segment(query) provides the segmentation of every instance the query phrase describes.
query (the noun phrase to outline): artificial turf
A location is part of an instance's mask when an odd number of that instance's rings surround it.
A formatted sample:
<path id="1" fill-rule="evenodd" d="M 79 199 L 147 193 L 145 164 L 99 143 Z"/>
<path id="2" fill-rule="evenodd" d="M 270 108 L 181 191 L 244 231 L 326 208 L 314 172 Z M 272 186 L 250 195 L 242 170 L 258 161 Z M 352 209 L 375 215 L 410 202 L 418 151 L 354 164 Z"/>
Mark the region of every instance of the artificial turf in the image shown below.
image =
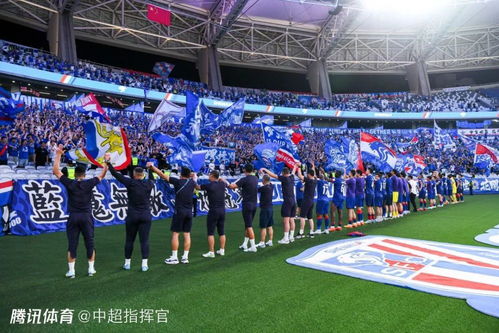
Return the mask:
<path id="1" fill-rule="evenodd" d="M 481 313 L 468 306 L 465 301 L 290 265 L 284 261 L 315 245 L 347 237 L 345 231 L 299 240 L 290 245 L 277 245 L 251 253 L 244 253 L 237 249 L 243 238 L 243 223 L 240 213 L 230 213 L 226 219 L 227 244 L 226 256 L 213 259 L 202 258 L 201 254 L 206 252 L 205 217 L 197 217 L 194 223 L 189 265 L 168 266 L 162 262 L 170 253 L 170 219 L 153 222 L 151 234 L 151 252 L 148 272 L 140 272 L 140 250 L 137 239 L 130 272 L 122 270 L 124 233 L 124 225 L 97 228 L 95 233 L 97 254 L 96 275 L 90 278 L 85 275 L 87 267 L 83 243 L 80 241 L 75 279 L 65 279 L 66 233 L 56 233 L 25 237 L 0 237 L 0 332 L 13 331 L 48 331 L 52 332 L 72 330 L 92 332 L 103 331 L 121 332 L 125 331 L 226 332 L 326 331 L 331 332 L 499 332 L 499 319 Z M 397 220 L 363 226 L 357 229 L 367 234 L 377 234 L 471 245 L 488 246 L 474 241 L 474 237 L 499 223 L 499 195 L 466 196 L 466 203 L 413 214 Z M 58 324 L 34 325 L 9 325 L 12 308 L 31 309 L 73 309 L 77 312 L 116 309 L 169 309 L 168 323 L 113 324 L 101 322 L 79 323 L 75 315 L 72 326 Z M 279 207 L 275 206 L 275 242 L 282 237 Z"/>

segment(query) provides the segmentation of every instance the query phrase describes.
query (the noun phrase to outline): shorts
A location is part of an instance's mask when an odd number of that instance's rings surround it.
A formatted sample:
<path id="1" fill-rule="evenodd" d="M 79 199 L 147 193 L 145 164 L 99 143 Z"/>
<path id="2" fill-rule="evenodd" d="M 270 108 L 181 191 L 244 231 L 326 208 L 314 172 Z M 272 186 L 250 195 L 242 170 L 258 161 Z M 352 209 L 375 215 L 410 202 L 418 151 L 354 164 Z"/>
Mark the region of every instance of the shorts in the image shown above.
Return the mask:
<path id="1" fill-rule="evenodd" d="M 345 197 L 333 197 L 333 201 L 332 199 L 333 204 L 337 207 L 335 208 L 341 209 L 343 208 L 344 198 Z"/>
<path id="2" fill-rule="evenodd" d="M 329 201 L 327 200 L 317 200 L 316 209 L 317 216 L 318 215 L 327 215 L 329 211 Z"/>
<path id="3" fill-rule="evenodd" d="M 192 210 L 178 210 L 176 209 L 172 219 L 172 222 L 170 230 L 173 232 L 181 233 L 180 232 L 188 233 L 191 231 L 192 227 Z"/>
<path id="4" fill-rule="evenodd" d="M 355 206 L 359 208 L 363 208 L 364 206 L 364 198 L 366 198 L 362 195 L 363 196 L 356 196 L 355 199 Z"/>
<path id="5" fill-rule="evenodd" d="M 281 217 L 295 217 L 296 215 L 296 207 L 297 207 L 295 202 L 285 201 L 284 201 L 281 207 Z"/>
<path id="6" fill-rule="evenodd" d="M 77 248 L 79 240 L 80 233 L 82 234 L 84 239 L 87 252 L 87 258 L 91 258 L 93 254 L 94 250 L 94 221 L 91 213 L 70 213 L 66 226 L 66 231 L 68 242 L 68 250 L 72 258 L 76 258 L 77 253 Z"/>
<path id="7" fill-rule="evenodd" d="M 307 200 L 302 202 L 302 206 L 300 206 L 300 218 L 304 218 L 311 219 L 313 218 L 313 210 L 314 202 L 310 200 Z"/>
<path id="8" fill-rule="evenodd" d="M 273 210 L 272 206 L 267 208 L 260 208 L 260 220 L 259 224 L 262 229 L 271 227 L 274 225 L 273 214 Z"/>
<path id="9" fill-rule="evenodd" d="M 254 217 L 256 213 L 256 203 L 243 203 L 242 208 L 242 212 L 245 228 L 252 228 L 252 225 Z"/>
<path id="10" fill-rule="evenodd" d="M 399 193 L 397 192 L 393 192 L 392 197 L 392 202 L 394 203 L 398 203 L 399 201 L 398 202 L 399 197 Z"/>
<path id="11" fill-rule="evenodd" d="M 382 207 L 383 205 L 383 197 L 379 196 L 376 196 L 374 199 L 374 205 L 372 206 L 378 207 Z"/>
<path id="12" fill-rule="evenodd" d="M 385 201 L 384 199 L 385 205 L 389 206 L 393 204 L 393 193 L 387 193 L 386 197 L 385 195 Z"/>
<path id="13" fill-rule="evenodd" d="M 355 197 L 346 197 L 346 208 L 349 209 L 354 209 L 355 207 Z"/>
<path id="14" fill-rule="evenodd" d="M 374 200 L 375 202 L 374 195 L 375 194 L 368 193 L 370 194 L 366 194 L 365 198 L 366 206 L 370 207 L 374 206 Z"/>
<path id="15" fill-rule="evenodd" d="M 434 197 L 436 197 L 434 192 L 430 192 L 429 194 L 428 192 L 428 199 L 432 200 L 436 198 Z"/>
<path id="16" fill-rule="evenodd" d="M 419 194 L 419 199 L 426 199 L 426 192 L 424 191 L 420 191 Z"/>
<path id="17" fill-rule="evenodd" d="M 301 207 L 303 200 L 303 198 L 299 198 L 295 201 L 297 202 L 297 207 Z"/>
<path id="18" fill-rule="evenodd" d="M 211 209 L 208 211 L 207 218 L 207 232 L 208 236 L 213 236 L 215 233 L 216 229 L 219 236 L 225 235 L 224 229 L 225 217 L 225 208 L 217 208 L 215 209 Z"/>

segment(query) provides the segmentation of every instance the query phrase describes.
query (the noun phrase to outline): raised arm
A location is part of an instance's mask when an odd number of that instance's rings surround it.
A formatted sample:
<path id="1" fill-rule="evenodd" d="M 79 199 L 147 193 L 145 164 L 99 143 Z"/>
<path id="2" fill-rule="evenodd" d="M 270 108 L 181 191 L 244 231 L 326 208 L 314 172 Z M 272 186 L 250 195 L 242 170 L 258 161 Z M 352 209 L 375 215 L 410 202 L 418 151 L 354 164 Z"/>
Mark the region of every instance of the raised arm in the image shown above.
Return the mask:
<path id="1" fill-rule="evenodd" d="M 297 173 L 297 177 L 302 181 L 304 181 L 304 177 L 302 173 L 301 168 L 298 168 Z M 295 168 L 292 170 L 295 170 L 296 166 L 295 164 Z"/>
<path id="2" fill-rule="evenodd" d="M 109 168 L 109 170 L 114 177 L 121 183 L 126 186 L 131 182 L 130 178 L 127 178 L 117 171 L 113 166 L 110 161 L 111 160 L 106 160 L 104 164 Z"/>
<path id="3" fill-rule="evenodd" d="M 54 161 L 52 170 L 54 175 L 59 179 L 63 174 L 62 173 L 60 169 L 60 162 L 63 151 L 62 145 L 59 145 L 57 149 L 56 149 Z"/>
<path id="4" fill-rule="evenodd" d="M 155 173 L 161 178 L 169 182 L 170 177 L 168 177 L 170 176 L 163 173 L 163 172 L 156 167 L 154 166 L 152 162 L 147 162 L 146 167 L 147 168 L 151 170 Z"/>
<path id="5" fill-rule="evenodd" d="M 103 179 L 104 179 L 106 174 L 108 170 L 108 164 L 106 163 L 104 163 L 103 166 L 101 173 L 97 177 L 101 182 L 102 180 Z"/>
<path id="6" fill-rule="evenodd" d="M 270 177 L 276 179 L 278 179 L 278 176 L 276 174 L 269 170 L 265 168 L 261 168 L 260 171 L 261 172 L 265 173 Z"/>

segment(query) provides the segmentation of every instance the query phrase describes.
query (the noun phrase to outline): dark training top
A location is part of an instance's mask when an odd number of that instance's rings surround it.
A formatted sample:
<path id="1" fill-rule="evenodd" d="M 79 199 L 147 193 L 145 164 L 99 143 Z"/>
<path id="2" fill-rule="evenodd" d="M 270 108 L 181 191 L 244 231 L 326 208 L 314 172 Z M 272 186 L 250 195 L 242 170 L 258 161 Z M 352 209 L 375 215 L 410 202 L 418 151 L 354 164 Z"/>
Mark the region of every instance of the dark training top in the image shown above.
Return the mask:
<path id="1" fill-rule="evenodd" d="M 240 179 L 235 183 L 241 190 L 242 199 L 243 203 L 254 203 L 256 206 L 257 200 L 257 194 L 258 178 L 252 175 L 248 175 Z"/>
<path id="2" fill-rule="evenodd" d="M 304 181 L 305 186 L 304 193 L 304 200 L 314 201 L 314 196 L 317 184 L 317 180 L 312 178 L 305 178 Z"/>
<path id="3" fill-rule="evenodd" d="M 278 175 L 278 179 L 282 184 L 282 193 L 284 202 L 289 202 L 294 203 L 295 201 L 294 186 L 295 188 L 294 180 L 294 176 L 292 175 L 288 176 L 284 176 L 280 175 L 279 177 Z"/>
<path id="4" fill-rule="evenodd" d="M 194 191 L 196 184 L 195 180 L 189 179 L 182 179 L 170 177 L 168 182 L 173 185 L 175 190 L 175 210 L 187 210 L 192 211 L 193 203 L 193 199 L 192 201 Z"/>
<path id="5" fill-rule="evenodd" d="M 149 179 L 138 180 L 123 176 L 122 174 L 116 171 L 114 167 L 110 164 L 108 164 L 111 174 L 121 183 L 126 187 L 128 196 L 128 210 L 139 211 L 139 212 L 150 211 L 150 200 L 151 192 L 154 186 L 154 182 Z"/>
<path id="6" fill-rule="evenodd" d="M 272 204 L 273 184 L 269 183 L 258 188 L 258 192 L 260 193 L 260 208 L 272 208 L 273 204 Z"/>
<path id="7" fill-rule="evenodd" d="M 204 191 L 208 194 L 209 208 L 210 210 L 220 208 L 225 208 L 225 189 L 227 186 L 225 182 L 221 181 L 212 181 L 209 183 L 200 185 L 202 191 Z"/>
<path id="8" fill-rule="evenodd" d="M 78 181 L 79 180 L 71 180 L 63 174 L 59 179 L 66 188 L 68 193 L 68 209 L 70 213 L 91 213 L 92 205 L 91 207 L 91 202 L 93 195 L 93 188 L 100 182 L 99 178 L 95 177 L 91 179 Z"/>

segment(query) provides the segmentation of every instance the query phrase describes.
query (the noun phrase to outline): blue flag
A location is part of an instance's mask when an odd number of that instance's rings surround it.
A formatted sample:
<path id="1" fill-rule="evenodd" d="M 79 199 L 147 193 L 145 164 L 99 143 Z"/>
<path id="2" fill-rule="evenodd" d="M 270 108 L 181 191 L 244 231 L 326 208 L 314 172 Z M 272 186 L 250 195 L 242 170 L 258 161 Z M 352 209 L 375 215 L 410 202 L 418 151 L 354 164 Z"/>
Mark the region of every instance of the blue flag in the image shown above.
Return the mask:
<path id="1" fill-rule="evenodd" d="M 170 148 L 173 152 L 168 158 L 169 163 L 187 167 L 196 172 L 200 170 L 204 164 L 205 157 L 206 151 L 193 151 L 192 148 L 183 134 L 174 137 L 161 133 L 157 132 L 152 135 L 152 137 L 154 140 L 165 145 Z"/>
<path id="2" fill-rule="evenodd" d="M 186 142 L 193 150 L 197 145 L 198 147 L 201 134 L 201 121 L 202 119 L 199 98 L 191 92 L 187 90 L 186 95 L 186 114 L 182 128 L 181 132 L 184 136 Z"/>
<path id="3" fill-rule="evenodd" d="M 0 88 L 0 120 L 7 122 L 12 122 L 16 117 L 18 113 L 24 111 L 24 103 L 20 100 L 14 100 L 10 92 L 1 87 Z"/>
<path id="4" fill-rule="evenodd" d="M 254 124 L 259 124 L 264 123 L 268 125 L 273 125 L 274 121 L 274 116 L 270 115 L 265 115 L 267 116 L 257 117 L 251 122 Z"/>
<path id="5" fill-rule="evenodd" d="M 333 140 L 328 140 L 325 145 L 325 154 L 327 158 L 327 163 L 325 167 L 326 170 L 341 170 L 349 168 L 349 162 L 347 158 L 347 154 L 346 153 L 348 149 L 344 144 Z"/>
<path id="6" fill-rule="evenodd" d="M 276 143 L 279 148 L 283 148 L 294 155 L 294 157 L 297 157 L 297 149 L 291 140 L 290 135 L 287 134 L 280 131 L 273 126 L 261 123 L 264 140 L 265 142 Z"/>
<path id="7" fill-rule="evenodd" d="M 243 120 L 244 112 L 245 98 L 241 98 L 223 111 L 220 115 L 221 119 L 222 126 L 226 126 L 237 125 L 241 124 Z"/>
<path id="8" fill-rule="evenodd" d="M 267 143 L 259 144 L 254 147 L 254 153 L 257 158 L 257 162 L 255 166 L 258 170 L 263 167 L 278 173 L 281 171 L 284 166 L 284 162 L 277 162 L 276 157 L 277 152 L 280 148 L 278 144 L 269 142 Z"/>
<path id="9" fill-rule="evenodd" d="M 201 131 L 201 133 L 206 134 L 210 134 L 217 130 L 221 125 L 220 117 L 221 116 L 214 113 L 206 107 L 204 103 L 201 101 L 200 105 L 202 118 Z"/>

